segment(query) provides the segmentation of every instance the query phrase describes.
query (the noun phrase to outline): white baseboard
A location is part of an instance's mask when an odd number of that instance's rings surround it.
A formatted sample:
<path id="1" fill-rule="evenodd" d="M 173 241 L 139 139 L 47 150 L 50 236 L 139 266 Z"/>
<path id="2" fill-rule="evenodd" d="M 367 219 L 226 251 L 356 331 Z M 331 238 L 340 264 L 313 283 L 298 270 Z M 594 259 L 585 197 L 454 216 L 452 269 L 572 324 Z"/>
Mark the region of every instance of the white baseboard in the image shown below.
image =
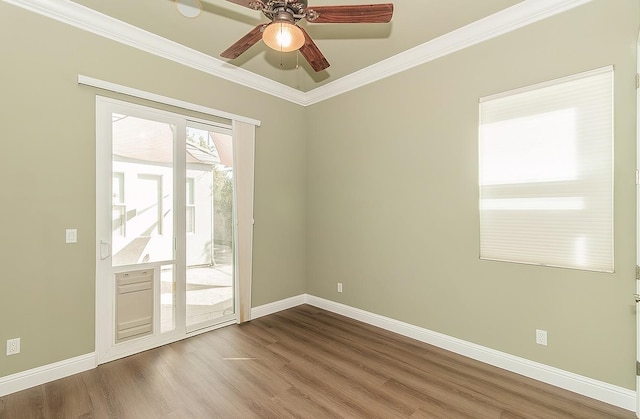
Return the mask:
<path id="1" fill-rule="evenodd" d="M 631 390 L 593 379 L 482 346 L 400 321 L 311 295 L 306 295 L 304 300 L 307 304 L 403 335 L 506 370 L 531 378 L 616 406 L 632 411 L 636 410 L 636 393 Z"/>
<path id="2" fill-rule="evenodd" d="M 92 369 L 97 366 L 97 357 L 96 352 L 72 358 L 2 377 L 0 377 L 0 397 L 53 381 L 65 377 Z M 300 305 L 305 303 L 306 294 L 303 294 L 282 300 L 256 307 L 251 309 L 251 318 L 254 319 L 270 314 Z M 202 333 L 200 331 L 192 333 L 191 336 Z"/>
<path id="3" fill-rule="evenodd" d="M 96 353 L 90 353 L 21 372 L 0 378 L 0 397 L 16 392 L 40 385 L 52 381 L 92 369 L 96 367 Z"/>
<path id="4" fill-rule="evenodd" d="M 305 294 L 295 296 L 263 305 L 255 307 L 251 309 L 251 320 L 255 319 L 300 305 L 305 304 L 307 295 Z"/>
<path id="5" fill-rule="evenodd" d="M 636 395 L 634 391 L 522 358 L 449 336 L 423 328 L 343 304 L 306 294 L 302 294 L 297 296 L 251 308 L 251 318 L 255 319 L 303 304 L 307 304 L 427 343 L 476 360 L 550 384 L 613 405 L 632 411 L 636 409 Z M 0 378 L 0 397 L 19 391 L 95 368 L 97 364 L 95 352 L 87 354 Z"/>

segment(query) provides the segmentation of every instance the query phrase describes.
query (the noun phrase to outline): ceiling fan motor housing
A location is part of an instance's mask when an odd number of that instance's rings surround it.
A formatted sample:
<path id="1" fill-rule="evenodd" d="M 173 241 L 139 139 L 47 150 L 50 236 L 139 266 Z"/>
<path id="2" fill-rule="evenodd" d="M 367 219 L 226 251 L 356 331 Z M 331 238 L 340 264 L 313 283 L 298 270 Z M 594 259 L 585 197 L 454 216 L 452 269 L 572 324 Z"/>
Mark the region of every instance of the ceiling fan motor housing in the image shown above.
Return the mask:
<path id="1" fill-rule="evenodd" d="M 284 22 L 294 24 L 299 19 L 294 19 L 294 17 L 289 13 L 285 11 L 278 11 L 272 18 L 273 22 Z"/>
<path id="2" fill-rule="evenodd" d="M 304 12 L 307 6 L 307 0 L 272 0 L 264 2 L 258 0 L 250 3 L 251 7 L 257 10 L 261 10 L 266 17 L 273 20 L 277 16 L 283 13 L 289 14 L 296 21 L 304 17 Z"/>

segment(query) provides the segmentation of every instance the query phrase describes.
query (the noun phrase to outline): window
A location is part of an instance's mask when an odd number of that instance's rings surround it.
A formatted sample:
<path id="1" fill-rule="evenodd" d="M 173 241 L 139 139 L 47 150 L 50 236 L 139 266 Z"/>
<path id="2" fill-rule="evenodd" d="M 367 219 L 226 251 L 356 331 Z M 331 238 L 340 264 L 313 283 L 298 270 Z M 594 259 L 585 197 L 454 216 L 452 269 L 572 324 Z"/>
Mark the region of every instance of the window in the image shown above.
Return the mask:
<path id="1" fill-rule="evenodd" d="M 479 157 L 480 209 L 480 258 L 485 259 L 609 272 L 614 270 L 613 245 L 613 67 L 608 67 L 521 89 L 480 99 Z"/>
<path id="2" fill-rule="evenodd" d="M 188 177 L 186 180 L 186 233 L 195 234 L 195 212 L 196 208 L 195 204 L 194 193 L 195 182 L 193 177 Z"/>
<path id="3" fill-rule="evenodd" d="M 119 236 L 124 237 L 126 236 L 126 207 L 124 189 L 125 182 L 124 179 L 124 173 L 118 172 L 113 172 L 112 197 L 113 228 Z"/>

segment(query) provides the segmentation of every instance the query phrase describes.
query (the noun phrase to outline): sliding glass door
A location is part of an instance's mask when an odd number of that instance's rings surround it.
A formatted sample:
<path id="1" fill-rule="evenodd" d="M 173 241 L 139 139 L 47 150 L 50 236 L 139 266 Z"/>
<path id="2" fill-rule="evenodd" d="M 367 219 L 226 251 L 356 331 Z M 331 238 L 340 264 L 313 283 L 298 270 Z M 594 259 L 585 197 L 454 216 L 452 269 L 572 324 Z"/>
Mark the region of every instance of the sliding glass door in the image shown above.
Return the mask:
<path id="1" fill-rule="evenodd" d="M 99 241 L 97 260 L 97 303 L 98 307 L 97 342 L 99 359 L 103 362 L 173 341 L 199 330 L 236 322 L 235 275 L 235 197 L 233 136 L 230 127 L 201 120 L 188 119 L 180 115 L 109 99 L 100 99 L 97 103 L 98 163 L 97 178 L 97 232 Z"/>
<path id="2" fill-rule="evenodd" d="M 233 146 L 232 135 L 221 128 L 189 121 L 186 130 L 187 163 L 186 178 L 186 308 L 186 326 L 188 331 L 216 323 L 219 319 L 234 315 L 234 227 Z"/>

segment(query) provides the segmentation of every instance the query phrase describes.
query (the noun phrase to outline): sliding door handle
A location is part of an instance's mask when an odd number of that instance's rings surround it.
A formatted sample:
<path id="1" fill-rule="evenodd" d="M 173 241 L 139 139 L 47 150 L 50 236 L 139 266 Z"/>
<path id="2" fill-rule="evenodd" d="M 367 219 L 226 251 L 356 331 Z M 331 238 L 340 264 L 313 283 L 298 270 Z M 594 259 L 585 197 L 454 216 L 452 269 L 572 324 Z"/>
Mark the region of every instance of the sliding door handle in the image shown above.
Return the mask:
<path id="1" fill-rule="evenodd" d="M 101 240 L 100 243 L 100 258 L 101 260 L 105 260 L 111 256 L 111 244 Z"/>

